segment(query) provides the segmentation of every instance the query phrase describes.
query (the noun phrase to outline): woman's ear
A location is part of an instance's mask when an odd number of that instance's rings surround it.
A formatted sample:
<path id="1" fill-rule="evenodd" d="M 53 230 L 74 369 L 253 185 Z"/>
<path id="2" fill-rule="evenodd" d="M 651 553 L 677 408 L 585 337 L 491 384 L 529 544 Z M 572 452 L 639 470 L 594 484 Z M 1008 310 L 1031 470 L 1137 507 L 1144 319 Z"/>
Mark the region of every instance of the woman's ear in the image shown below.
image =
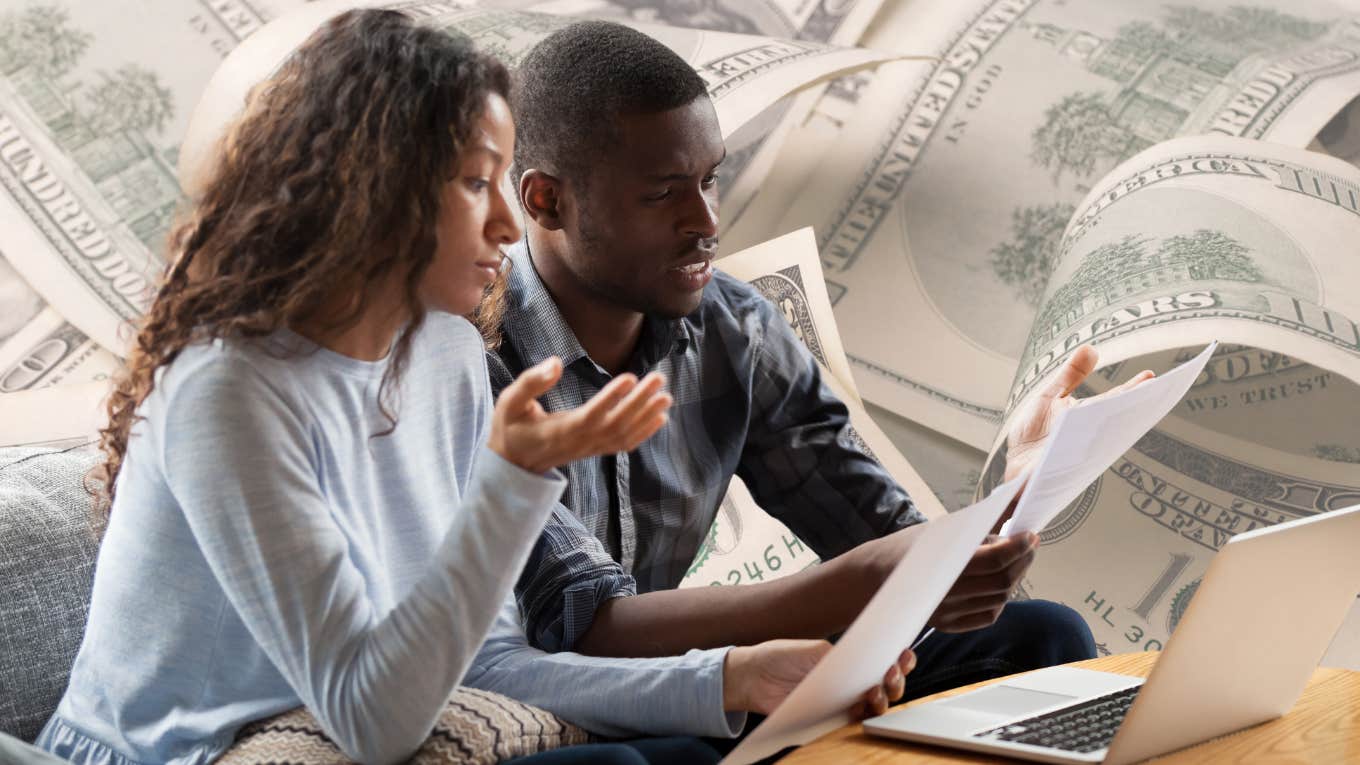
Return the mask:
<path id="1" fill-rule="evenodd" d="M 527 217 L 546 230 L 560 230 L 563 226 L 561 215 L 561 183 L 559 179 L 541 170 L 529 169 L 522 174 L 519 185 L 520 200 Z"/>

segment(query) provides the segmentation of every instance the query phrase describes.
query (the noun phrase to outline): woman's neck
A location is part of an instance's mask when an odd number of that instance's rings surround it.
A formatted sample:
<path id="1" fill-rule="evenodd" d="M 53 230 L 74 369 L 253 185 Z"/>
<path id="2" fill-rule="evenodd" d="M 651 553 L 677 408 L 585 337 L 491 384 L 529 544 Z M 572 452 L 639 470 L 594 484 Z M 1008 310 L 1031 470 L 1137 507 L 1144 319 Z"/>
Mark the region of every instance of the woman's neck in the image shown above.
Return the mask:
<path id="1" fill-rule="evenodd" d="M 317 312 L 315 318 L 290 325 L 290 329 L 305 338 L 333 352 L 362 361 L 379 361 L 386 357 L 398 332 L 407 319 L 405 308 L 393 289 L 370 289 L 366 306 L 358 318 L 347 326 L 336 328 L 332 317 L 344 315 L 347 299 L 339 296 Z"/>

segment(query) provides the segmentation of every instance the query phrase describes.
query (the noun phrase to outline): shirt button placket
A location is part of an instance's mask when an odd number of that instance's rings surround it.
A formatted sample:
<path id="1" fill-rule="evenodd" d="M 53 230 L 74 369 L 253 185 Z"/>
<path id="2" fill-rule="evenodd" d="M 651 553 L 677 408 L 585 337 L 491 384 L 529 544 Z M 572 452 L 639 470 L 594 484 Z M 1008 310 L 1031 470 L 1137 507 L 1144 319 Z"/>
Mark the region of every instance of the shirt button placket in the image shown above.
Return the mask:
<path id="1" fill-rule="evenodd" d="M 616 488 L 618 500 L 621 557 L 620 563 L 625 571 L 632 575 L 635 561 L 637 540 L 629 486 L 630 480 L 630 461 L 628 452 L 615 453 Z"/>

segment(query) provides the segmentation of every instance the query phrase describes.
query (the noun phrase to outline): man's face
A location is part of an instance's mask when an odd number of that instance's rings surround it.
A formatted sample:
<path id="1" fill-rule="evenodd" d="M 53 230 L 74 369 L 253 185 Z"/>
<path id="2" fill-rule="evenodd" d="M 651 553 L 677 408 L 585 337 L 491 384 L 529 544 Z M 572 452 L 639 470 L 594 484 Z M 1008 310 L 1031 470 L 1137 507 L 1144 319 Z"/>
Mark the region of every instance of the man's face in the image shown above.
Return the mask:
<path id="1" fill-rule="evenodd" d="M 690 104 L 666 112 L 618 116 L 616 126 L 619 139 L 614 149 L 591 159 L 587 184 L 572 187 L 574 216 L 564 222 L 567 245 L 564 260 L 578 281 L 600 298 L 635 311 L 674 319 L 694 312 L 712 275 L 711 262 L 716 253 L 718 216 L 717 167 L 726 154 L 715 111 L 708 97 L 700 97 Z"/>

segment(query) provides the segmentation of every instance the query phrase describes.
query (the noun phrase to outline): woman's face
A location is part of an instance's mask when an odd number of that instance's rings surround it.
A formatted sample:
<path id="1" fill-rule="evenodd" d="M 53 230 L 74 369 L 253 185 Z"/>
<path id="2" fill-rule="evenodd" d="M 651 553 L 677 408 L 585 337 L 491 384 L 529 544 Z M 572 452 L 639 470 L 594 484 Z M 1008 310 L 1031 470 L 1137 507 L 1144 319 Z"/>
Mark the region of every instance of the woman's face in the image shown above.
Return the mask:
<path id="1" fill-rule="evenodd" d="M 444 187 L 440 218 L 437 224 L 437 246 L 435 255 L 421 285 L 422 301 L 427 309 L 460 315 L 467 315 L 476 308 L 486 287 L 494 281 L 500 268 L 502 247 L 516 241 L 522 236 L 504 180 L 513 157 L 514 127 L 507 102 L 500 95 L 490 94 L 480 118 L 456 162 L 452 179 Z"/>

